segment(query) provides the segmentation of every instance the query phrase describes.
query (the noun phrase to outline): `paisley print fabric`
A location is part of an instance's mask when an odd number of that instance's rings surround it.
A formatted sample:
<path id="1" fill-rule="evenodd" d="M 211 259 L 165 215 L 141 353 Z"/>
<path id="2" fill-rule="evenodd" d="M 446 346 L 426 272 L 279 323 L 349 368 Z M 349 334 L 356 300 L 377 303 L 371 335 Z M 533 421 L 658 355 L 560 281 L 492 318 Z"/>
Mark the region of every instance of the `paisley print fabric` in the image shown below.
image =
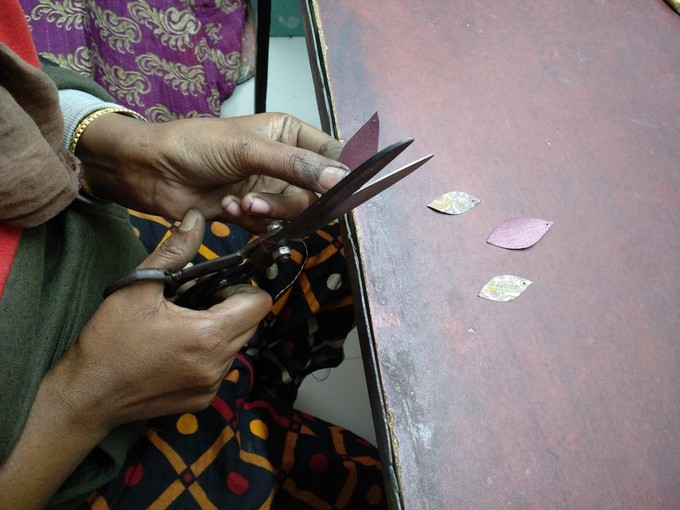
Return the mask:
<path id="1" fill-rule="evenodd" d="M 242 67 L 242 51 L 245 32 L 248 0 L 132 0 L 128 1 L 106 0 L 21 0 L 37 49 L 41 55 L 65 67 L 92 78 L 109 92 L 117 102 L 147 117 L 150 121 L 161 122 L 178 118 L 219 115 L 221 103 L 232 94 L 237 83 L 252 74 L 252 66 Z"/>

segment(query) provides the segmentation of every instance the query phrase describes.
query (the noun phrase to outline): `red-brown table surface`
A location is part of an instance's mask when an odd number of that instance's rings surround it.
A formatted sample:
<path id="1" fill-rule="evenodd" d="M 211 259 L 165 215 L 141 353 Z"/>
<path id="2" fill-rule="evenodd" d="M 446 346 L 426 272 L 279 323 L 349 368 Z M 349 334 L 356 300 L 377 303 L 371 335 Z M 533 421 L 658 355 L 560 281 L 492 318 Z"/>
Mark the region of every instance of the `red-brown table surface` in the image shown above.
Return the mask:
<path id="1" fill-rule="evenodd" d="M 414 175 L 355 211 L 349 228 L 356 245 L 355 271 L 358 307 L 365 315 L 359 324 L 369 368 L 375 418 L 393 506 L 410 509 L 495 508 L 549 509 L 680 508 L 680 17 L 661 0 L 553 0 L 514 2 L 427 0 L 418 1 L 316 0 L 312 8 L 332 118 L 340 136 L 347 138 L 376 110 L 381 118 L 381 147 L 409 135 L 417 140 L 398 161 L 404 162 L 432 152 L 436 157 Z M 485 243 L 497 224 L 516 215 L 555 221 L 543 240 L 527 250 L 509 251 Z M 534 281 L 514 302 L 496 303 L 476 295 L 491 277 L 511 273 Z M 478 196 L 482 203 L 460 216 L 443 215 L 425 207 L 433 199 L 453 189 Z"/>

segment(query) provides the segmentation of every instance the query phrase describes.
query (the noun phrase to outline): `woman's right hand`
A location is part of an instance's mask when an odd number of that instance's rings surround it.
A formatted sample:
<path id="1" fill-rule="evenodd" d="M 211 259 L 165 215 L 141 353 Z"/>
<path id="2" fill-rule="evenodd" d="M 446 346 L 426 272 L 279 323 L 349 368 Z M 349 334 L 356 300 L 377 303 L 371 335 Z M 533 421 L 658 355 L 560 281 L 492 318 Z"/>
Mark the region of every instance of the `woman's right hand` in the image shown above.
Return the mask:
<path id="1" fill-rule="evenodd" d="M 31 510 L 43 508 L 65 480 L 101 440 L 117 425 L 159 416 L 200 410 L 208 406 L 223 380 L 236 354 L 252 335 L 259 322 L 271 309 L 271 297 L 264 292 L 245 285 L 231 288 L 225 300 L 205 311 L 196 311 L 178 307 L 164 298 L 162 282 L 144 281 L 118 290 L 105 300 L 66 353 L 45 376 L 39 388 L 19 440 L 7 459 L 0 463 L 0 508 Z M 139 266 L 179 270 L 192 259 L 201 243 L 204 231 L 204 219 L 198 211 L 191 211 L 185 216 L 182 226 Z M 45 445 L 49 445 L 49 455 L 45 455 Z"/>
<path id="2" fill-rule="evenodd" d="M 53 375 L 64 383 L 62 394 L 68 396 L 70 404 L 107 430 L 124 423 L 160 416 L 202 410 L 210 404 L 238 352 L 253 335 L 258 324 L 271 309 L 271 296 L 249 285 L 238 285 L 229 289 L 225 300 L 207 310 L 199 311 L 182 308 L 164 298 L 162 281 L 143 281 L 125 287 L 115 292 L 104 301 L 67 353 L 53 369 Z M 205 222 L 200 212 L 190 209 L 178 230 L 139 266 L 178 270 L 185 266 L 195 255 L 203 237 Z"/>

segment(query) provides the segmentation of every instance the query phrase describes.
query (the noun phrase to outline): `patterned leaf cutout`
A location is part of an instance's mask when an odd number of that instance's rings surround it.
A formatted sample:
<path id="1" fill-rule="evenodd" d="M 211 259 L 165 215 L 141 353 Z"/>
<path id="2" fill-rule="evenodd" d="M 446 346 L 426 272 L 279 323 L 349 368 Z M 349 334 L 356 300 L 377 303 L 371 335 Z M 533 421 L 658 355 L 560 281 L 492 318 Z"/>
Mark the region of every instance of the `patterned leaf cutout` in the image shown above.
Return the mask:
<path id="1" fill-rule="evenodd" d="M 379 134 L 379 119 L 377 111 L 345 144 L 338 159 L 342 163 L 346 165 L 353 170 L 378 152 Z"/>
<path id="2" fill-rule="evenodd" d="M 442 195 L 427 205 L 429 207 L 440 212 L 453 215 L 463 213 L 480 203 L 480 199 L 465 192 L 457 191 L 453 191 Z"/>
<path id="3" fill-rule="evenodd" d="M 534 245 L 539 241 L 552 226 L 553 222 L 529 217 L 517 217 L 505 221 L 496 227 L 488 239 L 487 242 L 493 245 L 509 249 L 524 249 Z"/>
<path id="4" fill-rule="evenodd" d="M 479 297 L 493 301 L 504 302 L 511 301 L 520 295 L 532 282 L 526 279 L 513 275 L 500 275 L 495 277 L 488 281 L 479 293 Z"/>

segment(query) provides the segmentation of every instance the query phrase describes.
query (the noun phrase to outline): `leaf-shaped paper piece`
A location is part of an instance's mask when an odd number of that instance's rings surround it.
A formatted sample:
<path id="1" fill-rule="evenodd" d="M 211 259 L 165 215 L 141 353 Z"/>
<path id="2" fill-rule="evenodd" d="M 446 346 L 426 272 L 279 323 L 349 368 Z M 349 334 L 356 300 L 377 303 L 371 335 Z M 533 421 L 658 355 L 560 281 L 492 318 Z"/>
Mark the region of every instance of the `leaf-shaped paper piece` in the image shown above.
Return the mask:
<path id="1" fill-rule="evenodd" d="M 534 245 L 539 241 L 552 226 L 553 222 L 529 217 L 517 217 L 505 221 L 496 227 L 488 239 L 487 242 L 493 245 L 509 249 L 524 249 Z"/>
<path id="2" fill-rule="evenodd" d="M 532 282 L 526 279 L 513 275 L 501 275 L 493 277 L 489 282 L 487 282 L 479 293 L 479 297 L 493 301 L 504 302 L 511 301 L 520 295 Z"/>
<path id="3" fill-rule="evenodd" d="M 351 171 L 355 169 L 378 152 L 379 134 L 379 119 L 377 111 L 345 144 L 338 159 L 342 163 L 348 166 Z"/>
<path id="4" fill-rule="evenodd" d="M 429 207 L 440 212 L 453 215 L 463 213 L 480 203 L 480 200 L 476 197 L 465 192 L 457 191 L 453 191 L 442 195 L 427 205 Z"/>

